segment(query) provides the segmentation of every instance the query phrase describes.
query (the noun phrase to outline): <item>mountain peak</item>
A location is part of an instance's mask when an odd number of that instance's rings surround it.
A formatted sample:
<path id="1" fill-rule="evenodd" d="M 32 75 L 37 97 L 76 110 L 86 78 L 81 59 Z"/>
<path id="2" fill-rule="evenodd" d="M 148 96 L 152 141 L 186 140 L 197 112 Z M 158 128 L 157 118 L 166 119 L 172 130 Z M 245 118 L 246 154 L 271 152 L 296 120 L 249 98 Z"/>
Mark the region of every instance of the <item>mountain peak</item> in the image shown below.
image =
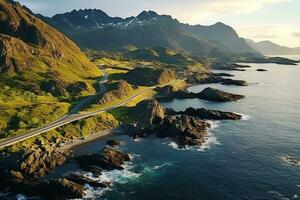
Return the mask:
<path id="1" fill-rule="evenodd" d="M 143 11 L 136 17 L 140 20 L 150 20 L 158 16 L 159 16 L 156 12 L 152 11 L 148 10 L 150 11 Z"/>

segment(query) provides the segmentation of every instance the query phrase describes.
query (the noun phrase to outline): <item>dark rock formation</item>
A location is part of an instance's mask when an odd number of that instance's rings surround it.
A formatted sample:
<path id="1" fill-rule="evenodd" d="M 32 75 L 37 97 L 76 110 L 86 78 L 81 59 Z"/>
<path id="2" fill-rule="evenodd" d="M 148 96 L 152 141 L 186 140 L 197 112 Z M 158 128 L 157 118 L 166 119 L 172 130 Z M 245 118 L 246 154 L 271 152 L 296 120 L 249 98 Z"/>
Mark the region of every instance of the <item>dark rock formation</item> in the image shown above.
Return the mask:
<path id="1" fill-rule="evenodd" d="M 124 80 L 120 80 L 122 81 L 112 83 L 108 85 L 107 86 L 107 90 L 103 96 L 102 96 L 98 102 L 100 104 L 105 104 L 110 103 L 123 98 L 126 97 L 131 94 L 134 90 L 133 86 L 128 83 L 128 82 Z"/>
<path id="2" fill-rule="evenodd" d="M 247 86 L 247 82 L 242 80 L 225 79 L 223 79 L 221 83 L 223 85 L 230 85 L 243 86 Z"/>
<path id="3" fill-rule="evenodd" d="M 208 87 L 201 92 L 197 94 L 197 97 L 201 99 L 204 99 L 209 101 L 224 102 L 236 101 L 245 97 L 243 95 L 239 95 L 225 92 L 221 90 L 216 89 Z"/>
<path id="4" fill-rule="evenodd" d="M 167 116 L 164 120 L 161 125 L 156 128 L 157 136 L 160 137 L 168 137 L 175 138 L 177 142 L 180 146 L 191 145 L 201 145 L 205 140 L 205 136 L 207 136 L 207 130 L 210 126 L 210 124 L 206 122 L 197 119 L 193 117 L 190 117 L 186 115 L 183 115 L 179 116 Z"/>
<path id="5" fill-rule="evenodd" d="M 225 77 L 229 77 L 229 75 L 228 74 L 208 73 L 194 73 L 196 74 L 192 74 L 187 78 L 187 82 L 191 84 L 205 84 L 220 83 L 226 85 L 227 85 L 246 86 L 248 86 L 247 85 L 246 81 L 239 80 L 235 80 L 228 78 L 223 78 L 222 75 L 225 75 Z"/>
<path id="6" fill-rule="evenodd" d="M 176 79 L 176 74 L 174 71 L 167 69 L 162 68 L 158 69 L 150 68 L 149 67 L 143 68 L 139 67 L 132 70 L 125 74 L 122 74 L 121 77 L 131 84 L 136 85 L 147 86 L 160 85 L 165 84 L 175 79 Z"/>
<path id="7" fill-rule="evenodd" d="M 87 184 L 93 187 L 97 187 L 104 188 L 110 186 L 110 183 L 108 182 L 98 182 L 82 175 L 78 174 L 70 174 L 64 177 L 64 178 L 75 183 L 80 184 L 78 185 L 83 185 Z"/>
<path id="8" fill-rule="evenodd" d="M 127 154 L 112 148 L 105 147 L 99 154 L 85 155 L 76 158 L 77 162 L 82 169 L 85 169 L 90 167 L 91 166 L 96 166 L 106 170 L 113 170 L 115 169 L 122 170 L 124 169 L 122 165 L 126 162 L 131 160 L 130 156 Z"/>
<path id="9" fill-rule="evenodd" d="M 116 146 L 123 145 L 124 143 L 124 141 L 113 140 L 109 140 L 105 143 L 108 145 L 113 147 Z"/>
<path id="10" fill-rule="evenodd" d="M 227 73 L 213 73 L 217 76 L 226 77 L 234 77 L 234 75 Z"/>
<path id="11" fill-rule="evenodd" d="M 155 100 L 153 99 L 149 99 L 151 100 L 145 100 L 139 103 L 130 111 L 130 115 L 133 117 L 137 124 L 136 125 L 139 129 L 143 129 L 145 130 L 149 129 L 152 130 L 154 126 L 160 123 L 164 117 L 165 113 L 165 109 Z"/>
<path id="12" fill-rule="evenodd" d="M 80 81 L 69 85 L 67 88 L 67 90 L 70 94 L 75 95 L 79 94 L 79 93 L 84 91 L 88 91 L 88 85 L 84 82 Z"/>
<path id="13" fill-rule="evenodd" d="M 219 70 L 223 70 L 238 71 L 245 71 L 245 68 L 249 68 L 251 67 L 247 65 L 243 65 L 232 63 L 215 63 L 212 65 L 212 69 Z"/>
<path id="14" fill-rule="evenodd" d="M 211 120 L 238 120 L 242 119 L 242 116 L 232 112 L 227 112 L 215 110 L 208 110 L 203 108 L 199 109 L 196 109 L 191 107 L 189 108 L 182 112 L 177 112 L 177 114 L 184 114 L 190 116 L 198 117 L 202 119 Z"/>
<path id="15" fill-rule="evenodd" d="M 66 161 L 67 154 L 56 151 L 49 147 L 45 146 L 37 149 L 26 152 L 21 152 L 15 153 L 5 158 L 1 158 L 0 167 L 2 172 L 9 171 L 14 171 L 13 176 L 18 178 L 22 177 L 26 179 L 30 179 L 35 178 L 42 177 L 53 170 L 56 167 L 62 164 Z"/>
<path id="16" fill-rule="evenodd" d="M 261 72 L 265 72 L 269 70 L 264 69 L 257 69 L 256 71 Z"/>
<path id="17" fill-rule="evenodd" d="M 62 179 L 56 179 L 44 182 L 35 187 L 37 193 L 47 200 L 56 200 L 69 199 L 82 198 L 84 195 L 84 187 L 81 185 L 64 178 L 60 178 Z"/>
<path id="18" fill-rule="evenodd" d="M 66 85 L 63 81 L 57 80 L 46 80 L 41 82 L 41 86 L 40 86 L 43 91 L 50 93 L 54 96 L 59 96 L 63 95 L 66 91 L 65 89 Z"/>

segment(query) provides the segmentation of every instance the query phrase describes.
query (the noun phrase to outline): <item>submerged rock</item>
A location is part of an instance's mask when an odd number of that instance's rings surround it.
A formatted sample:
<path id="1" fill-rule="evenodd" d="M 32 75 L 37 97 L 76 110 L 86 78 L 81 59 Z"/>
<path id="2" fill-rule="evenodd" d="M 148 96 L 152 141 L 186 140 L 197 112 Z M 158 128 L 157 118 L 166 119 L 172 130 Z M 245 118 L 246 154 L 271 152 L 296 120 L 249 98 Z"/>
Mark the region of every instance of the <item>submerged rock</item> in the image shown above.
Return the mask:
<path id="1" fill-rule="evenodd" d="M 184 114 L 190 116 L 198 117 L 202 119 L 211 120 L 241 120 L 242 118 L 242 116 L 238 114 L 231 112 L 227 112 L 215 110 L 208 110 L 203 108 L 199 109 L 195 109 L 195 108 L 190 107 L 185 110 L 186 111 L 181 112 L 177 112 L 177 114 Z"/>
<path id="2" fill-rule="evenodd" d="M 113 170 L 115 169 L 122 170 L 124 169 L 122 165 L 126 162 L 131 160 L 129 154 L 127 154 L 115 149 L 107 147 L 105 147 L 99 154 L 85 155 L 76 158 L 77 162 L 82 169 L 86 169 L 90 167 L 91 166 L 96 166 L 106 170 Z"/>
<path id="3" fill-rule="evenodd" d="M 208 87 L 209 88 L 206 88 L 201 92 L 197 94 L 198 97 L 202 99 L 210 101 L 223 102 L 237 101 L 238 100 L 244 98 L 244 96 L 243 95 L 239 95 L 225 92 L 221 90 L 216 89 Z"/>

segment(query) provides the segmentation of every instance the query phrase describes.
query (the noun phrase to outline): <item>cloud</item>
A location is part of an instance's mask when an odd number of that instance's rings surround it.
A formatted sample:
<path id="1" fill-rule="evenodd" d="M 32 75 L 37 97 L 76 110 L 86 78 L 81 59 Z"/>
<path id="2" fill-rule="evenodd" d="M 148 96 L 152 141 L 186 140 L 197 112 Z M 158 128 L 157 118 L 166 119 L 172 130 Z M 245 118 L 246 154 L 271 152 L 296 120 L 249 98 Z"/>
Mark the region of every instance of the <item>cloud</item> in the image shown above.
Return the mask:
<path id="1" fill-rule="evenodd" d="M 98 8 L 103 10 L 114 16 L 120 16 L 125 17 L 138 14 L 141 10 L 154 10 L 166 14 L 170 14 L 179 19 L 185 22 L 195 23 L 208 17 L 215 16 L 232 15 L 230 14 L 253 12 L 262 9 L 265 5 L 291 1 L 289 0 L 162 0 L 151 0 L 146 1 L 136 0 L 88 0 L 90 1 L 82 0 L 18 0 L 23 4 L 27 6 L 35 12 L 41 13 L 47 15 L 51 15 L 72 10 L 72 9 L 87 8 Z"/>
<path id="2" fill-rule="evenodd" d="M 278 36 L 276 35 L 260 34 L 253 36 L 253 38 L 260 39 L 271 39 L 278 38 Z"/>
<path id="3" fill-rule="evenodd" d="M 293 32 L 292 35 L 293 37 L 300 38 L 300 32 Z"/>
<path id="4" fill-rule="evenodd" d="M 260 25 L 244 26 L 236 27 L 236 29 L 238 33 L 241 37 L 252 39 L 256 41 L 269 40 L 270 40 L 283 46 L 295 47 L 299 47 L 300 45 L 300 40 L 296 39 L 295 38 L 295 34 L 296 32 L 296 36 L 300 37 L 299 30 L 299 25 L 295 24 L 262 24 L 264 25 Z"/>

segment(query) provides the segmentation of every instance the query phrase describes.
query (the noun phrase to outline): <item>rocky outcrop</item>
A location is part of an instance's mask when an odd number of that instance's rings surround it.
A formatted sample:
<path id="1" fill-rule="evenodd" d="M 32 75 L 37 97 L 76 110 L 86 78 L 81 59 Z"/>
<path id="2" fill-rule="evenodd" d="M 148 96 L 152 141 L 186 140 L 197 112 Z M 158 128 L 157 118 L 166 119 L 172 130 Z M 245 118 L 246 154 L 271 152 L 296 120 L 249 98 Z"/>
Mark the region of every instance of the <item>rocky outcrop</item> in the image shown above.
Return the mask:
<path id="1" fill-rule="evenodd" d="M 131 109 L 130 114 L 136 122 L 136 126 L 140 129 L 146 129 L 152 130 L 154 126 L 160 123 L 164 117 L 165 115 L 165 110 L 155 99 L 151 99 L 149 100 L 145 100 L 139 103 L 133 108 Z"/>
<path id="2" fill-rule="evenodd" d="M 121 81 L 109 84 L 108 86 L 107 84 L 107 90 L 103 96 L 102 96 L 98 102 L 100 104 L 104 104 L 111 103 L 117 100 L 119 100 L 129 95 L 133 92 L 135 88 L 126 81 L 125 80 L 121 80 Z"/>
<path id="3" fill-rule="evenodd" d="M 108 145 L 113 147 L 123 145 L 124 143 L 124 141 L 113 140 L 109 140 L 105 143 Z"/>
<path id="4" fill-rule="evenodd" d="M 176 79 L 176 73 L 173 71 L 168 69 L 160 68 L 158 69 L 146 67 L 144 68 L 139 67 L 132 70 L 127 73 L 122 75 L 121 78 L 125 79 L 128 82 L 133 85 L 149 86 L 166 84 L 167 83 L 175 79 Z"/>
<path id="5" fill-rule="evenodd" d="M 80 184 L 78 185 L 83 185 L 87 184 L 93 187 L 97 187 L 104 188 L 110 186 L 110 183 L 108 182 L 98 182 L 82 175 L 80 174 L 70 174 L 64 177 L 64 178 L 75 183 Z"/>
<path id="6" fill-rule="evenodd" d="M 37 190 L 36 193 L 42 196 L 44 199 L 49 200 L 54 200 L 71 199 L 82 198 L 84 195 L 84 186 L 71 181 L 65 178 L 60 178 L 62 179 L 55 179 L 38 184 L 38 186 L 34 187 Z"/>
<path id="7" fill-rule="evenodd" d="M 131 159 L 129 155 L 113 148 L 105 147 L 99 154 L 85 155 L 76 158 L 77 162 L 81 168 L 85 170 L 86 169 L 90 168 L 90 166 L 96 166 L 106 170 L 113 170 L 115 169 L 122 170 L 124 169 L 122 165 L 126 162 L 131 161 Z"/>
<path id="8" fill-rule="evenodd" d="M 196 109 L 191 107 L 189 108 L 188 108 L 184 111 L 175 113 L 178 114 L 182 114 L 190 116 L 198 117 L 202 119 L 211 120 L 241 120 L 242 118 L 242 116 L 238 114 L 231 112 L 227 112 L 215 110 L 208 110 L 203 108 L 199 109 Z"/>
<path id="9" fill-rule="evenodd" d="M 248 85 L 246 81 L 240 80 L 227 79 L 223 79 L 221 83 L 223 85 L 229 85 L 242 86 L 246 86 Z"/>
<path id="10" fill-rule="evenodd" d="M 76 95 L 84 91 L 88 91 L 88 84 L 87 86 L 86 82 L 80 81 L 69 85 L 67 88 L 67 90 L 70 94 L 75 95 Z"/>
<path id="11" fill-rule="evenodd" d="M 190 91 L 184 90 L 179 90 L 172 93 L 170 93 L 166 95 L 162 95 L 156 96 L 156 100 L 157 99 L 160 101 L 170 101 L 174 98 L 178 99 L 195 98 L 203 99 L 208 101 L 221 102 L 227 102 L 236 101 L 241 99 L 245 96 L 236 94 L 225 92 L 224 91 L 213 88 L 207 87 L 209 88 L 206 88 L 202 91 L 198 93 L 188 92 Z"/>
<path id="12" fill-rule="evenodd" d="M 179 116 L 167 116 L 163 121 L 161 125 L 157 127 L 155 131 L 156 131 L 158 137 L 163 137 L 161 138 L 169 137 L 174 138 L 176 141 L 180 146 L 191 145 L 201 145 L 205 140 L 206 135 L 207 137 L 207 129 L 210 128 L 210 124 L 208 123 L 186 115 L 183 115 Z"/>
<path id="13" fill-rule="evenodd" d="M 265 72 L 269 70 L 264 69 L 257 69 L 256 71 L 261 72 Z"/>
<path id="14" fill-rule="evenodd" d="M 40 86 L 43 91 L 50 93 L 54 96 L 59 96 L 63 95 L 66 91 L 66 83 L 62 82 L 64 81 L 58 80 L 45 80 L 41 82 L 41 86 Z"/>
<path id="15" fill-rule="evenodd" d="M 245 68 L 249 68 L 251 67 L 247 65 L 243 65 L 232 63 L 215 63 L 212 65 L 212 69 L 217 70 L 221 70 L 236 71 L 245 71 Z"/>
<path id="16" fill-rule="evenodd" d="M 1 159 L 0 167 L 2 172 L 6 172 L 4 173 L 16 179 L 32 179 L 42 177 L 53 170 L 56 167 L 62 164 L 66 161 L 67 155 L 66 153 L 62 153 L 55 150 L 49 147 L 45 146 L 34 150 L 30 150 L 27 152 L 21 152 L 15 153 L 7 157 Z"/>
<path id="17" fill-rule="evenodd" d="M 197 97 L 201 99 L 207 100 L 208 101 L 223 102 L 227 102 L 236 101 L 241 99 L 245 97 L 243 95 L 239 95 L 225 92 L 224 91 L 213 88 L 207 87 L 209 88 L 206 88 L 201 92 L 197 94 Z"/>
<path id="18" fill-rule="evenodd" d="M 248 86 L 247 85 L 246 81 L 239 80 L 235 80 L 228 78 L 230 76 L 229 74 L 225 74 L 221 73 L 222 74 L 214 73 L 195 73 L 190 75 L 189 75 L 187 79 L 187 82 L 191 84 L 207 84 L 220 83 L 226 85 L 227 85 L 246 86 Z M 226 77 L 227 77 L 227 78 L 223 78 L 223 76 Z"/>

